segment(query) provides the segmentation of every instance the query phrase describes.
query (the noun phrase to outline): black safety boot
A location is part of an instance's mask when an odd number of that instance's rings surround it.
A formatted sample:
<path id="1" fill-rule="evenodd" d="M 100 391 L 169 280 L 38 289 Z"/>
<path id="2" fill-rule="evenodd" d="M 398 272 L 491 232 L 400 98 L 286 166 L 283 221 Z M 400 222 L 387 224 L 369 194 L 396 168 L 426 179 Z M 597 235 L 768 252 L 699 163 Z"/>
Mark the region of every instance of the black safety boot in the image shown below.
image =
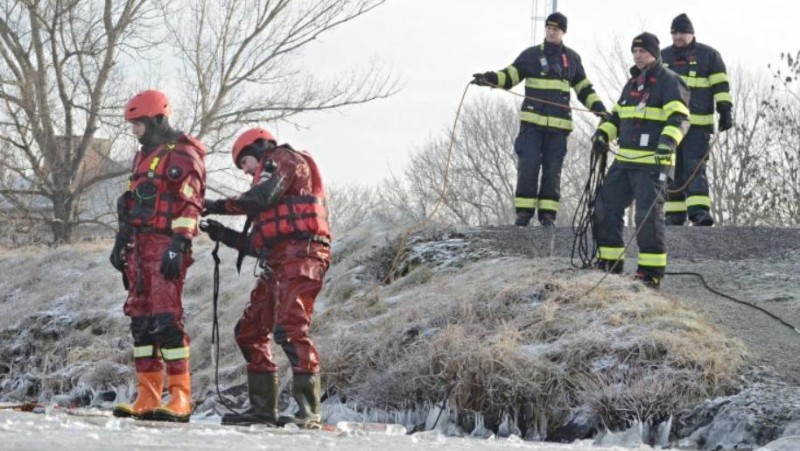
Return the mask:
<path id="1" fill-rule="evenodd" d="M 527 226 L 531 220 L 533 216 L 533 211 L 519 211 L 515 214 L 517 215 L 514 225 L 519 226 Z"/>
<path id="2" fill-rule="evenodd" d="M 707 210 L 701 210 L 691 216 L 690 220 L 691 220 L 694 226 L 713 226 L 714 222 L 713 218 Z"/>
<path id="3" fill-rule="evenodd" d="M 555 223 L 555 218 L 553 214 L 549 213 L 542 213 L 539 220 L 541 225 L 544 227 L 554 227 Z"/>
<path id="4" fill-rule="evenodd" d="M 263 424 L 269 426 L 276 426 L 278 422 L 277 408 L 278 402 L 278 379 L 276 373 L 252 373 L 248 372 L 247 377 L 248 388 L 250 403 L 250 407 L 246 410 L 240 413 L 230 413 L 223 416 L 221 422 L 224 425 L 244 425 Z"/>
<path id="5" fill-rule="evenodd" d="M 322 424 L 320 410 L 321 382 L 318 374 L 294 374 L 292 384 L 292 394 L 299 407 L 293 418 L 289 417 L 290 421 L 297 425 L 300 429 L 322 429 Z M 282 417 L 282 422 L 286 421 L 286 417 Z"/>
<path id="6" fill-rule="evenodd" d="M 624 260 L 617 261 L 603 260 L 599 260 L 594 264 L 593 269 L 605 272 L 610 272 L 613 274 L 622 274 L 624 267 Z"/>
<path id="7" fill-rule="evenodd" d="M 634 275 L 634 279 L 645 286 L 654 290 L 659 290 L 660 288 L 661 278 L 638 271 Z"/>
<path id="8" fill-rule="evenodd" d="M 686 222 L 686 213 L 669 213 L 665 215 L 665 224 L 668 226 L 683 226 Z"/>

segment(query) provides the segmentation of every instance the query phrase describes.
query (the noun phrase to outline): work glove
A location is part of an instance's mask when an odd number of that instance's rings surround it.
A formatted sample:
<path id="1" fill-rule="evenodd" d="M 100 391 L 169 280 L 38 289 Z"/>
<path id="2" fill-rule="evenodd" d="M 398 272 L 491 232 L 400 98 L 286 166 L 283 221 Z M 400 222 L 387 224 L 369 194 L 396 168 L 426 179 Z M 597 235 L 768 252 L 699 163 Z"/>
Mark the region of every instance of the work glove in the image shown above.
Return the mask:
<path id="1" fill-rule="evenodd" d="M 222 214 L 226 213 L 225 206 L 226 199 L 218 199 L 216 200 L 204 199 L 204 208 L 200 215 L 204 217 L 213 214 Z"/>
<path id="2" fill-rule="evenodd" d="M 733 121 L 732 116 L 730 111 L 720 113 L 718 123 L 718 132 L 722 132 L 732 128 L 733 126 Z"/>
<path id="3" fill-rule="evenodd" d="M 608 113 L 605 107 L 602 103 L 603 102 L 596 102 L 591 109 L 591 112 L 596 116 L 603 120 L 607 118 L 608 117 Z"/>
<path id="4" fill-rule="evenodd" d="M 207 234 L 212 241 L 217 241 L 221 242 L 227 246 L 234 248 L 238 248 L 239 239 L 241 235 L 238 231 L 229 228 L 217 221 L 210 219 L 201 221 L 199 229 Z"/>
<path id="5" fill-rule="evenodd" d="M 662 165 L 669 165 L 670 160 L 672 155 L 672 150 L 668 145 L 664 144 L 659 144 L 655 152 L 654 158 L 657 164 Z"/>
<path id="6" fill-rule="evenodd" d="M 480 73 L 473 74 L 473 81 L 470 83 L 480 86 L 489 86 L 496 87 L 498 84 L 498 77 L 496 72 L 490 72 Z"/>
<path id="7" fill-rule="evenodd" d="M 166 249 L 162 255 L 162 259 L 160 268 L 160 272 L 166 280 L 176 280 L 180 275 L 184 252 L 190 243 L 190 240 L 180 235 L 174 235 L 171 242 L 170 246 Z"/>
<path id="8" fill-rule="evenodd" d="M 592 141 L 592 152 L 599 156 L 604 155 L 608 149 L 608 145 L 606 136 L 601 130 L 597 130 L 593 136 Z"/>
<path id="9" fill-rule="evenodd" d="M 131 238 L 129 231 L 121 229 L 116 235 L 115 242 L 109 258 L 111 265 L 117 270 L 124 273 L 124 268 L 126 264 L 125 252 Z"/>

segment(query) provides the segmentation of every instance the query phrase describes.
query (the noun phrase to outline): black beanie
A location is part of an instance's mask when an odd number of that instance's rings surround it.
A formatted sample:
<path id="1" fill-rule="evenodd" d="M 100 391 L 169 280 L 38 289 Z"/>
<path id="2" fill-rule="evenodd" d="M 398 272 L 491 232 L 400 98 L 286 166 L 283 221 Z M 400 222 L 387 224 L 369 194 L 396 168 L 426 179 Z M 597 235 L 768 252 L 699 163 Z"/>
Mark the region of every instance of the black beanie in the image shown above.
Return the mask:
<path id="1" fill-rule="evenodd" d="M 675 32 L 684 33 L 695 34 L 694 30 L 693 25 L 691 21 L 685 13 L 682 13 L 674 18 L 671 25 L 671 32 Z"/>
<path id="2" fill-rule="evenodd" d="M 634 38 L 631 47 L 632 52 L 634 47 L 640 47 L 653 55 L 657 59 L 661 57 L 658 37 L 653 34 L 648 32 L 644 32 Z"/>
<path id="3" fill-rule="evenodd" d="M 546 26 L 552 26 L 556 27 L 560 29 L 566 33 L 567 29 L 567 18 L 562 14 L 558 12 L 554 12 L 547 17 L 546 22 Z"/>

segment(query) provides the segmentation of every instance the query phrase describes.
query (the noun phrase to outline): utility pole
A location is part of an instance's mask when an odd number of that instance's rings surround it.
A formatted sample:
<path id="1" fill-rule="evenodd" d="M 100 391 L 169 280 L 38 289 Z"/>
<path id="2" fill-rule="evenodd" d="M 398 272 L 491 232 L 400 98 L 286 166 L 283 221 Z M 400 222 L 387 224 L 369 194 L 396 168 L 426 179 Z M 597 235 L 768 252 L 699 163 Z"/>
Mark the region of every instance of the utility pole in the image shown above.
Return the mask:
<path id="1" fill-rule="evenodd" d="M 552 13 L 557 11 L 557 0 L 532 0 L 532 12 L 531 17 L 532 21 L 531 44 L 538 44 L 544 40 L 544 32 L 546 17 Z"/>

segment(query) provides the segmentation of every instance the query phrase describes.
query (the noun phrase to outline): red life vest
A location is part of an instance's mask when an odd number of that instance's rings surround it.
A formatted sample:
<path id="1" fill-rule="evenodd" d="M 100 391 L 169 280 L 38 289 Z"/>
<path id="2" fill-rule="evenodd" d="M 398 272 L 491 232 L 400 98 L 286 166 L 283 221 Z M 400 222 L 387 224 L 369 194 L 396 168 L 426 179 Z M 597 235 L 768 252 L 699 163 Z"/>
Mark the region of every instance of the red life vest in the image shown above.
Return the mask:
<path id="1" fill-rule="evenodd" d="M 299 180 L 294 183 L 311 183 L 311 194 L 294 196 L 290 195 L 284 195 L 277 204 L 257 215 L 254 220 L 255 247 L 260 249 L 279 239 L 307 239 L 330 245 L 331 236 L 327 218 L 327 210 L 325 204 L 325 194 L 319 170 L 311 156 L 304 152 L 299 152 L 289 149 L 293 153 L 300 155 L 309 167 L 311 176 L 310 180 Z M 268 159 L 264 158 L 259 165 L 256 174 L 261 174 Z M 254 178 L 254 185 L 260 182 Z"/>
<path id="2" fill-rule="evenodd" d="M 178 214 L 183 205 L 172 191 L 171 185 L 174 181 L 168 177 L 168 163 L 171 154 L 183 153 L 194 159 L 190 153 L 193 149 L 173 142 L 160 146 L 149 154 L 139 151 L 134 160 L 133 173 L 129 180 L 129 189 L 131 196 L 128 204 L 129 209 L 128 222 L 140 232 L 150 232 L 172 234 L 172 221 Z"/>

